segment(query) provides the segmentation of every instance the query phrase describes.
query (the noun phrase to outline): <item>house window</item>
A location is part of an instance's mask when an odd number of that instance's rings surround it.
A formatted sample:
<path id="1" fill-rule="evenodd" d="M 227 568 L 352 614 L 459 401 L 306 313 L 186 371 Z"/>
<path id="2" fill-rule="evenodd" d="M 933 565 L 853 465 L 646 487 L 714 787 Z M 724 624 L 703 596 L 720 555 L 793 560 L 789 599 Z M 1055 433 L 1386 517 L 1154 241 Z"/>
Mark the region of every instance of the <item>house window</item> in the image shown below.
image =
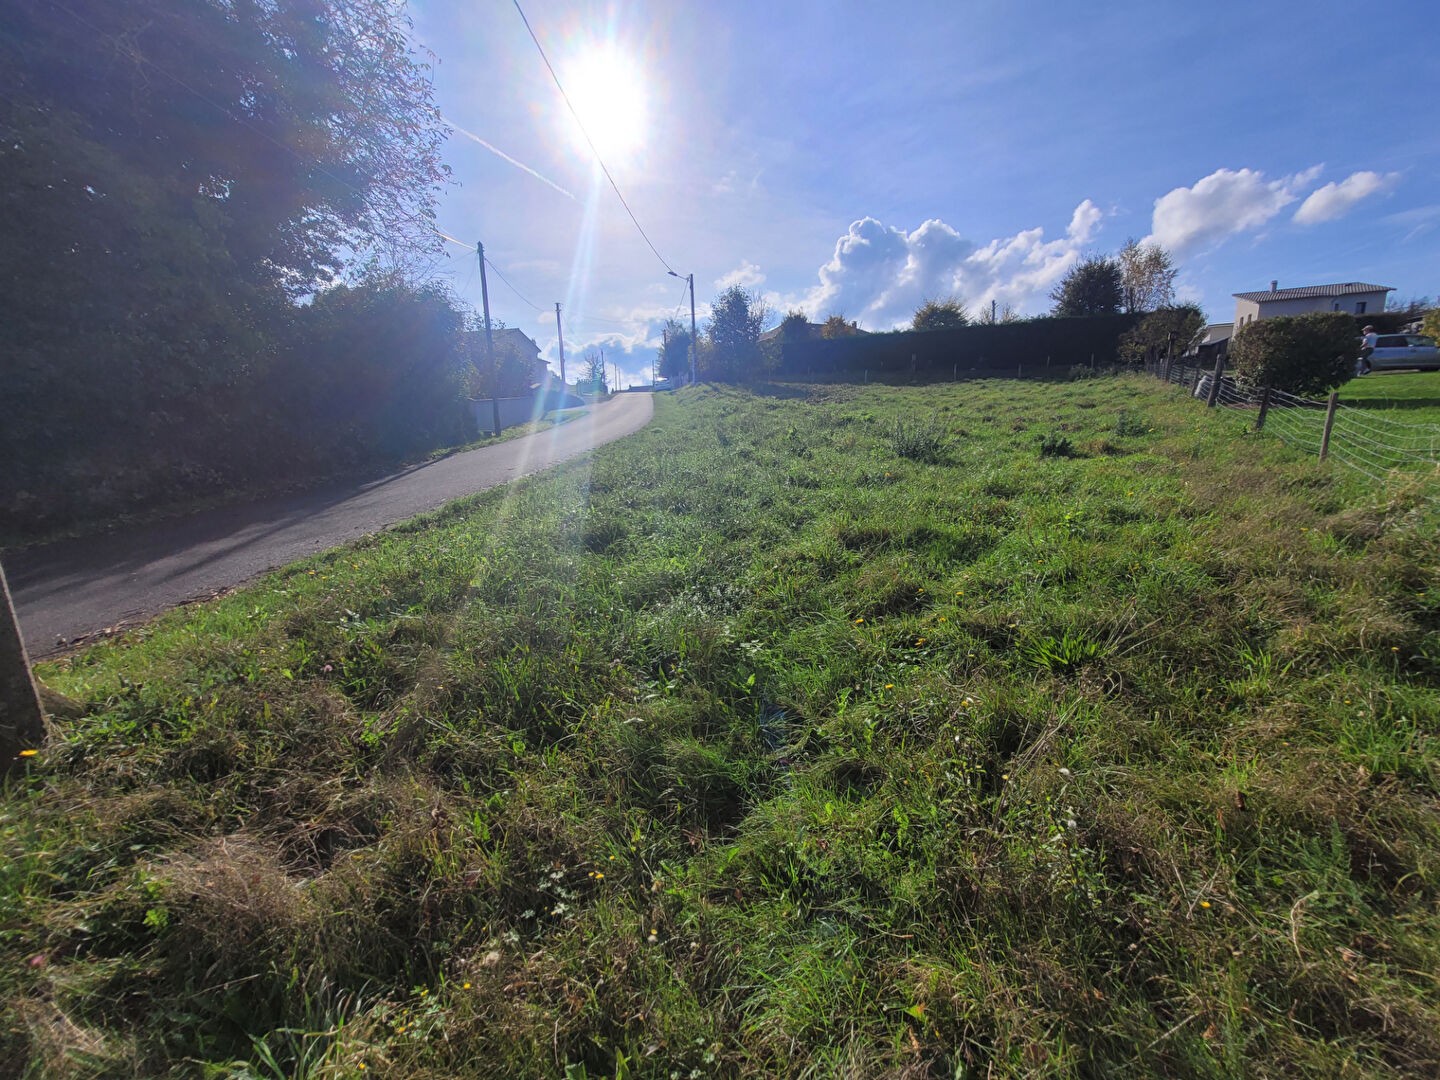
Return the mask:
<path id="1" fill-rule="evenodd" d="M 1362 315 L 1366 313 L 1366 302 L 1361 301 L 1356 303 L 1356 309 L 1355 313 L 1358 315 Z"/>
<path id="2" fill-rule="evenodd" d="M 1340 312 L 1340 305 L 1338 301 L 1332 302 L 1332 312 Z"/>

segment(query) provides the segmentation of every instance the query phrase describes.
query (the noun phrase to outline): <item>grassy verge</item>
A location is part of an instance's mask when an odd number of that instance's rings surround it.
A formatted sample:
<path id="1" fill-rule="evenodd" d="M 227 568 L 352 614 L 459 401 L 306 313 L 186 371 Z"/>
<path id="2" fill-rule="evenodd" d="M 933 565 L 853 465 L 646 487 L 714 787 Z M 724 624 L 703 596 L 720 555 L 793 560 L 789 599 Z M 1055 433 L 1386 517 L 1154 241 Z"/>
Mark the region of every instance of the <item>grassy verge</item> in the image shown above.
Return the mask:
<path id="1" fill-rule="evenodd" d="M 427 1076 L 1433 1076 L 1440 1067 L 1439 816 L 1440 520 L 1419 482 L 1385 489 L 1244 432 L 1250 417 L 1204 408 L 1148 378 L 1053 384 L 995 382 L 919 388 L 784 388 L 767 395 L 709 388 L 661 398 L 651 427 L 582 461 L 277 573 L 253 588 L 41 670 L 78 704 L 0 815 L 0 1058 L 41 1075 Z"/>

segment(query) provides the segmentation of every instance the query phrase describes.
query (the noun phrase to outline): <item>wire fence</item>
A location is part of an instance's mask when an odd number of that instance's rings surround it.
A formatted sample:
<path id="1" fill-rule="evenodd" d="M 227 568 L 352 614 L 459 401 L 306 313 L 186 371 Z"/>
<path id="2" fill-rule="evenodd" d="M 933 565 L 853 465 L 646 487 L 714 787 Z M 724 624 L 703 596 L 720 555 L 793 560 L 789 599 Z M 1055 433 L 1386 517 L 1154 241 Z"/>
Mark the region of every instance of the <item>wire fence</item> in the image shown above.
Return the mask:
<path id="1" fill-rule="evenodd" d="M 1210 405 L 1250 411 L 1255 414 L 1255 430 L 1271 434 L 1303 452 L 1334 459 L 1377 481 L 1435 471 L 1440 464 L 1440 424 L 1403 422 L 1390 417 L 1384 410 L 1365 408 L 1339 401 L 1338 391 L 1324 401 L 1303 398 L 1275 388 L 1248 388 L 1225 373 L 1225 360 L 1197 363 L 1193 357 L 1148 361 L 1146 372 L 1180 387 Z"/>

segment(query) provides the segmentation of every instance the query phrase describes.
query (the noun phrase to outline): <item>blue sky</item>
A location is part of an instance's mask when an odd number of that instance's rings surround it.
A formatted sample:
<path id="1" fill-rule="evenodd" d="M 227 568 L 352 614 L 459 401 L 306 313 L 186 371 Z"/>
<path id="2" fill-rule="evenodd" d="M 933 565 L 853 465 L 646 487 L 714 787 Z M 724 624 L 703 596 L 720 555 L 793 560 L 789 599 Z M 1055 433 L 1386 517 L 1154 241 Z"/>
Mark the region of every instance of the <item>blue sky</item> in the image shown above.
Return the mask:
<path id="1" fill-rule="evenodd" d="M 1407 1 L 1370 12 L 1340 3 L 889 3 L 806 0 L 598 4 L 529 0 L 525 11 L 626 198 L 662 258 L 682 274 L 694 271 L 700 314 L 723 285 L 737 280 L 763 294 L 778 314 L 797 306 L 817 321 L 837 311 L 873 330 L 902 325 L 925 296 L 957 295 L 973 308 L 994 300 L 1028 314 L 1044 313 L 1052 285 L 1085 253 L 1113 253 L 1129 237 L 1158 239 L 1177 258 L 1181 297 L 1199 302 L 1212 322 L 1231 319 L 1232 292 L 1356 280 L 1394 286 L 1399 298 L 1440 293 L 1440 55 L 1430 7 Z M 437 104 L 456 129 L 445 152 L 459 182 L 442 196 L 438 223 L 451 236 L 485 240 L 487 254 L 526 299 L 491 278 L 492 313 L 529 333 L 556 367 L 554 301 L 564 304 L 567 359 L 601 346 L 626 380 L 646 378 L 664 316 L 676 313 L 683 289 L 648 246 L 599 172 L 511 3 L 411 0 L 416 40 L 435 52 Z M 453 246 L 444 269 L 464 299 L 480 307 L 475 260 Z"/>

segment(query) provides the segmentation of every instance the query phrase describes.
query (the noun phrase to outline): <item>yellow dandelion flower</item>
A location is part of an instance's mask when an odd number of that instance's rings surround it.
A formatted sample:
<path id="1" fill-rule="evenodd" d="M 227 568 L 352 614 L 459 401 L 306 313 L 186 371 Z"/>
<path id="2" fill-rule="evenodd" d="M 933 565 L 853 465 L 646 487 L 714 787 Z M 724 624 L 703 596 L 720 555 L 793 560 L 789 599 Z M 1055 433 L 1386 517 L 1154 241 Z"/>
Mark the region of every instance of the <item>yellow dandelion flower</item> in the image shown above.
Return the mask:
<path id="1" fill-rule="evenodd" d="M 894 684 L 885 684 L 884 689 L 889 690 L 894 689 Z"/>
<path id="2" fill-rule="evenodd" d="M 471 988 L 472 984 L 469 982 L 465 982 L 461 985 L 463 990 L 467 990 Z"/>
<path id="3" fill-rule="evenodd" d="M 1204 909 L 1208 909 L 1211 907 L 1211 903 L 1205 900 L 1201 900 L 1199 906 Z"/>
<path id="4" fill-rule="evenodd" d="M 37 749 L 26 749 L 19 751 L 19 757 L 26 758 L 37 756 L 39 752 Z"/>
<path id="5" fill-rule="evenodd" d="M 860 625 L 865 622 L 864 618 L 858 618 L 854 620 L 856 625 Z"/>

